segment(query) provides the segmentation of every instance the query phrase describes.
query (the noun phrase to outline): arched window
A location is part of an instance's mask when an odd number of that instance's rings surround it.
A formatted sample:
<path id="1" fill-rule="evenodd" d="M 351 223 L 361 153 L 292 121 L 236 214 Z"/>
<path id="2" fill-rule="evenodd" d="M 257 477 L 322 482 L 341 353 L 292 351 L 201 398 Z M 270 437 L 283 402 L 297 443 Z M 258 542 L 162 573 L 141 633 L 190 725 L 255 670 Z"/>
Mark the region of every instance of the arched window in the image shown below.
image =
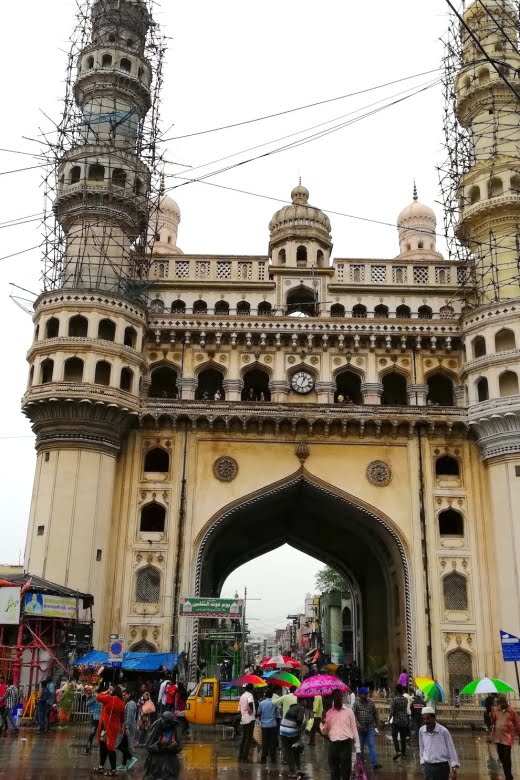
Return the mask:
<path id="1" fill-rule="evenodd" d="M 423 305 L 418 308 L 418 318 L 421 319 L 432 319 L 432 310 L 429 306 Z"/>
<path id="2" fill-rule="evenodd" d="M 484 68 L 479 71 L 478 75 L 478 79 L 480 84 L 486 83 L 489 79 L 490 78 L 489 69 L 485 68 Z"/>
<path id="3" fill-rule="evenodd" d="M 285 265 L 286 261 L 286 250 L 283 248 L 279 250 L 278 255 L 278 263 L 281 265 Z"/>
<path id="4" fill-rule="evenodd" d="M 446 610 L 457 611 L 464 611 L 468 610 L 468 600 L 467 581 L 464 576 L 456 572 L 452 572 L 443 578 L 443 588 L 444 606 Z"/>
<path id="5" fill-rule="evenodd" d="M 489 400 L 489 390 L 488 381 L 486 377 L 481 377 L 477 382 L 477 393 L 478 401 L 481 402 Z"/>
<path id="6" fill-rule="evenodd" d="M 516 174 L 511 177 L 510 182 L 510 186 L 511 192 L 515 193 L 516 194 L 520 194 L 520 175 Z"/>
<path id="7" fill-rule="evenodd" d="M 88 177 L 88 181 L 91 182 L 104 183 L 105 170 L 104 166 L 97 163 L 89 166 Z"/>
<path id="8" fill-rule="evenodd" d="M 133 371 L 127 367 L 122 367 L 120 375 L 120 389 L 127 392 L 132 392 L 133 385 L 134 375 Z"/>
<path id="9" fill-rule="evenodd" d="M 338 303 L 336 303 L 331 306 L 330 313 L 331 317 L 345 317 L 345 308 L 342 304 Z"/>
<path id="10" fill-rule="evenodd" d="M 481 197 L 480 187 L 476 185 L 472 187 L 471 188 L 469 192 L 469 201 L 471 205 L 476 203 L 480 201 Z"/>
<path id="11" fill-rule="evenodd" d="M 160 278 L 164 278 L 165 276 L 165 264 L 163 263 L 159 263 L 158 266 L 158 277 Z"/>
<path id="12" fill-rule="evenodd" d="M 237 305 L 237 314 L 240 315 L 249 315 L 251 307 L 248 301 L 240 301 Z"/>
<path id="13" fill-rule="evenodd" d="M 265 301 L 263 301 L 259 304 L 258 309 L 258 316 L 270 316 L 272 313 L 272 306 L 269 302 Z"/>
<path id="14" fill-rule="evenodd" d="M 150 311 L 153 313 L 160 313 L 164 311 L 164 302 L 161 298 L 156 298 L 150 302 Z"/>
<path id="15" fill-rule="evenodd" d="M 144 461 L 144 472 L 167 473 L 169 472 L 169 455 L 167 451 L 160 447 L 156 447 L 147 451 Z"/>
<path id="16" fill-rule="evenodd" d="M 307 266 L 307 249 L 304 245 L 297 246 L 296 261 L 296 265 L 301 268 Z"/>
<path id="17" fill-rule="evenodd" d="M 71 357 L 64 362 L 64 382 L 81 382 L 83 379 L 83 374 L 84 364 L 82 360 L 76 357 Z"/>
<path id="18" fill-rule="evenodd" d="M 244 374 L 244 385 L 241 396 L 241 401 L 271 401 L 271 394 L 269 388 L 269 376 L 267 372 L 258 368 L 252 368 Z"/>
<path id="19" fill-rule="evenodd" d="M 150 643 L 145 640 L 141 640 L 141 641 L 131 646 L 130 651 L 142 654 L 148 653 L 152 653 L 156 652 L 156 648 Z"/>
<path id="20" fill-rule="evenodd" d="M 334 396 L 335 403 L 356 404 L 363 404 L 361 389 L 361 377 L 356 373 L 347 369 L 336 374 L 336 388 Z"/>
<path id="21" fill-rule="evenodd" d="M 81 178 L 81 167 L 78 165 L 76 165 L 71 168 L 70 175 L 70 182 L 71 184 L 75 184 L 79 182 Z"/>
<path id="22" fill-rule="evenodd" d="M 140 517 L 140 531 L 146 533 L 164 533 L 165 528 L 166 510 L 164 506 L 154 501 L 142 506 Z"/>
<path id="23" fill-rule="evenodd" d="M 45 336 L 47 339 L 54 338 L 58 337 L 59 333 L 59 321 L 57 318 L 53 317 L 47 321 L 45 328 Z"/>
<path id="24" fill-rule="evenodd" d="M 194 302 L 193 309 L 193 313 L 204 314 L 207 312 L 207 304 L 204 300 L 200 299 L 198 299 L 198 300 Z"/>
<path id="25" fill-rule="evenodd" d="M 106 361 L 99 361 L 96 363 L 94 383 L 106 386 L 110 385 L 111 369 L 111 364 Z"/>
<path id="26" fill-rule="evenodd" d="M 323 267 L 324 258 L 324 254 L 322 250 L 320 248 L 317 252 L 317 261 L 318 267 Z"/>
<path id="27" fill-rule="evenodd" d="M 215 304 L 215 314 L 222 315 L 229 315 L 229 305 L 230 304 L 225 301 L 221 300 Z"/>
<path id="28" fill-rule="evenodd" d="M 499 376 L 499 391 L 500 397 L 504 397 L 516 395 L 519 393 L 519 386 L 517 374 L 511 371 L 506 371 Z"/>
<path id="29" fill-rule="evenodd" d="M 516 349 L 516 342 L 515 335 L 513 331 L 509 329 L 501 329 L 495 336 L 495 351 L 498 352 L 506 351 Z"/>
<path id="30" fill-rule="evenodd" d="M 361 269 L 358 267 L 354 267 L 352 277 L 353 283 L 357 283 L 361 282 Z"/>
<path id="31" fill-rule="evenodd" d="M 69 320 L 68 333 L 69 337 L 80 337 L 84 338 L 87 337 L 88 329 L 88 320 L 84 317 L 80 315 L 76 315 Z"/>
<path id="32" fill-rule="evenodd" d="M 126 184 L 127 176 L 126 171 L 120 168 L 115 168 L 112 173 L 112 183 L 114 187 L 125 188 Z"/>
<path id="33" fill-rule="evenodd" d="M 109 54 L 104 54 L 102 57 L 101 63 L 103 68 L 111 67 L 112 63 L 112 56 Z"/>
<path id="34" fill-rule="evenodd" d="M 208 368 L 198 373 L 198 384 L 195 393 L 195 399 L 200 400 L 224 400 L 225 396 L 222 384 L 223 382 L 223 374 L 219 371 L 213 368 Z"/>
<path id="35" fill-rule="evenodd" d="M 133 190 L 135 195 L 141 195 L 143 190 L 143 184 L 142 180 L 138 177 L 136 177 L 134 181 L 134 185 Z"/>
<path id="36" fill-rule="evenodd" d="M 437 373 L 427 378 L 428 394 L 427 405 L 454 406 L 454 392 L 452 379 L 441 373 Z"/>
<path id="37" fill-rule="evenodd" d="M 186 310 L 186 305 L 184 301 L 179 299 L 176 299 L 172 304 L 171 311 L 175 314 L 185 314 Z"/>
<path id="38" fill-rule="evenodd" d="M 135 349 L 137 341 L 137 332 L 133 327 L 129 326 L 125 328 L 124 335 L 124 345 Z"/>
<path id="39" fill-rule="evenodd" d="M 120 61 L 120 69 L 126 72 L 130 73 L 132 65 L 131 61 L 127 58 L 122 58 Z"/>
<path id="40" fill-rule="evenodd" d="M 401 319 L 410 319 L 411 317 L 411 311 L 409 306 L 405 305 L 401 305 L 397 307 L 396 312 L 396 318 Z"/>
<path id="41" fill-rule="evenodd" d="M 460 476 L 460 472 L 459 461 L 454 457 L 447 455 L 445 455 L 438 458 L 435 462 L 435 472 L 437 476 Z"/>
<path id="42" fill-rule="evenodd" d="M 149 396 L 157 398 L 168 398 L 172 399 L 177 397 L 178 391 L 176 383 L 178 377 L 177 372 L 173 367 L 164 365 L 152 369 L 151 374 L 151 381 L 149 389 Z"/>
<path id="43" fill-rule="evenodd" d="M 419 241 L 418 244 L 418 249 L 423 249 L 424 247 L 424 243 L 423 241 Z"/>
<path id="44" fill-rule="evenodd" d="M 448 686 L 450 695 L 454 697 L 456 691 L 461 691 L 473 678 L 472 656 L 466 651 L 459 648 L 449 653 L 447 658 L 448 678 Z"/>
<path id="45" fill-rule="evenodd" d="M 110 341 L 115 341 L 116 328 L 116 324 L 112 320 L 108 319 L 104 319 L 99 322 L 98 331 L 98 338 L 103 340 Z"/>
<path id="46" fill-rule="evenodd" d="M 396 268 L 395 271 L 395 282 L 399 284 L 401 284 L 405 282 L 404 272 L 403 268 Z"/>
<path id="47" fill-rule="evenodd" d="M 154 566 L 147 566 L 138 571 L 136 578 L 135 600 L 139 603 L 148 604 L 155 604 L 159 603 L 161 578 L 160 572 Z"/>
<path id="48" fill-rule="evenodd" d="M 87 69 L 93 69 L 94 67 L 94 58 L 93 56 L 89 56 L 87 59 L 86 63 Z"/>
<path id="49" fill-rule="evenodd" d="M 438 273 L 438 283 L 441 284 L 446 284 L 447 282 L 447 274 L 445 269 L 440 269 Z"/>
<path id="50" fill-rule="evenodd" d="M 389 372 L 382 378 L 383 390 L 381 400 L 382 405 L 400 406 L 407 405 L 408 401 L 407 394 L 407 383 L 406 379 L 403 375 L 396 372 Z"/>
<path id="51" fill-rule="evenodd" d="M 473 358 L 478 358 L 482 357 L 486 355 L 486 344 L 485 340 L 483 336 L 476 336 L 472 342 L 472 346 Z"/>
<path id="52" fill-rule="evenodd" d="M 308 316 L 316 316 L 316 296 L 310 289 L 300 286 L 289 291 L 287 298 L 287 314 L 289 315 L 294 314 L 299 312 Z"/>
<path id="53" fill-rule="evenodd" d="M 367 307 L 362 304 L 355 304 L 352 310 L 352 317 L 355 318 L 366 318 L 367 316 Z"/>
<path id="54" fill-rule="evenodd" d="M 488 196 L 491 198 L 499 196 L 503 194 L 503 183 L 501 178 L 497 177 L 492 177 L 488 184 Z"/>
<path id="55" fill-rule="evenodd" d="M 41 384 L 49 383 L 53 381 L 53 377 L 54 363 L 52 359 L 46 358 L 41 364 L 40 368 Z"/>
<path id="56" fill-rule="evenodd" d="M 464 536 L 464 520 L 462 514 L 455 510 L 450 508 L 440 512 L 438 518 L 439 530 L 440 536 Z"/>
<path id="57" fill-rule="evenodd" d="M 388 318 L 389 311 L 388 307 L 382 304 L 378 304 L 374 309 L 374 316 L 377 318 Z"/>

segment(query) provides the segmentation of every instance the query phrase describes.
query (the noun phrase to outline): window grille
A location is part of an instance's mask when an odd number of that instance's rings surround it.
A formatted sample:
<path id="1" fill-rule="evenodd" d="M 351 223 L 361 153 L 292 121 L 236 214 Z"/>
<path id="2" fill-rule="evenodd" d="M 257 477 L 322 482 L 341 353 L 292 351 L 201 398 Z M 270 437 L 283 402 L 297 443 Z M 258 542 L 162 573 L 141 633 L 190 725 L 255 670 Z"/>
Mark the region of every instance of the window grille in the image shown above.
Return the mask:
<path id="1" fill-rule="evenodd" d="M 167 262 L 163 261 L 159 263 L 157 261 L 154 265 L 154 274 L 155 278 L 163 278 L 168 277 L 169 271 L 169 263 Z"/>
<path id="2" fill-rule="evenodd" d="M 374 283 L 384 283 L 386 280 L 386 266 L 371 266 L 371 281 Z"/>
<path id="3" fill-rule="evenodd" d="M 252 262 L 238 262 L 238 275 L 239 279 L 244 280 L 252 280 Z"/>
<path id="4" fill-rule="evenodd" d="M 392 279 L 393 283 L 397 284 L 401 284 L 406 283 L 407 279 L 406 270 L 406 266 L 394 266 L 392 269 Z"/>
<path id="5" fill-rule="evenodd" d="M 145 640 L 142 640 L 131 647 L 131 652 L 144 653 L 151 653 L 156 651 L 156 648 L 150 643 Z"/>
<path id="6" fill-rule="evenodd" d="M 437 284 L 450 284 L 450 269 L 446 268 L 436 267 L 435 270 L 435 278 Z"/>
<path id="7" fill-rule="evenodd" d="M 175 274 L 177 278 L 189 278 L 189 261 L 175 261 Z"/>
<path id="8" fill-rule="evenodd" d="M 428 266 L 413 266 L 413 280 L 415 284 L 428 284 Z"/>
<path id="9" fill-rule="evenodd" d="M 457 268 L 457 284 L 460 285 L 465 285 L 468 281 L 468 272 L 466 268 L 462 267 L 463 268 Z"/>
<path id="10" fill-rule="evenodd" d="M 450 694 L 453 696 L 455 690 L 461 691 L 473 678 L 472 659 L 469 653 L 461 649 L 456 649 L 449 654 L 447 659 L 449 686 Z"/>
<path id="11" fill-rule="evenodd" d="M 336 274 L 337 282 L 339 283 L 343 283 L 344 279 L 344 266 L 345 265 L 341 264 L 337 266 L 336 267 Z"/>
<path id="12" fill-rule="evenodd" d="M 465 577 L 460 574 L 453 572 L 444 578 L 443 583 L 444 605 L 447 610 L 460 611 L 464 611 L 468 610 L 468 604 L 467 581 Z"/>
<path id="13" fill-rule="evenodd" d="M 358 283 L 363 283 L 365 280 L 365 265 L 354 265 L 350 267 L 350 278 L 351 282 Z"/>
<path id="14" fill-rule="evenodd" d="M 153 567 L 148 566 L 138 571 L 136 579 L 136 601 L 139 603 L 156 604 L 159 602 L 160 590 L 160 583 L 161 577 L 159 571 Z"/>
<path id="15" fill-rule="evenodd" d="M 259 263 L 258 264 L 258 277 L 259 281 L 264 281 L 265 279 L 265 272 L 266 264 L 265 262 L 261 262 Z"/>
<path id="16" fill-rule="evenodd" d="M 160 313 L 164 311 L 164 302 L 160 299 L 155 299 L 151 302 L 150 307 L 150 311 L 156 313 Z"/>
<path id="17" fill-rule="evenodd" d="M 449 305 L 446 305 L 440 308 L 440 316 L 443 318 L 450 318 L 454 316 L 455 312 L 453 307 Z"/>
<path id="18" fill-rule="evenodd" d="M 217 271 L 216 273 L 217 279 L 231 279 L 231 262 L 225 261 L 217 261 Z"/>
<path id="19" fill-rule="evenodd" d="M 210 265 L 209 261 L 196 261 L 195 277 L 201 279 L 209 278 L 210 272 Z"/>

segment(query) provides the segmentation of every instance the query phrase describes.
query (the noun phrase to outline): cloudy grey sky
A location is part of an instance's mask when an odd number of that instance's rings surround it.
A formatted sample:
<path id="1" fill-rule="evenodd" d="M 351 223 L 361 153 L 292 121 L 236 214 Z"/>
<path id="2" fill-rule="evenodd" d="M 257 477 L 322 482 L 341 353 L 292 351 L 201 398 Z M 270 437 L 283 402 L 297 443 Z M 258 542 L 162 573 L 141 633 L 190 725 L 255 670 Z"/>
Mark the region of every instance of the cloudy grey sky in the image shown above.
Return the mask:
<path id="1" fill-rule="evenodd" d="M 374 0 L 370 3 L 354 3 L 343 0 L 301 0 L 297 3 L 264 0 L 256 5 L 237 0 L 215 3 L 208 0 L 162 1 L 155 13 L 169 39 L 162 107 L 162 124 L 172 138 L 359 91 L 439 68 L 442 52 L 439 40 L 447 25 L 445 0 Z M 394 224 L 398 213 L 411 199 L 413 178 L 417 180 L 420 199 L 434 206 L 441 222 L 436 166 L 442 159 L 441 91 L 438 85 L 326 137 L 213 177 L 211 182 L 274 198 L 286 199 L 300 176 L 310 191 L 310 202 L 328 211 L 342 212 L 352 217 L 331 215 L 335 257 L 391 257 L 398 253 L 396 229 L 352 218 L 363 217 Z M 23 251 L 41 243 L 41 229 L 36 221 L 13 228 L 0 224 L 0 323 L 2 335 L 3 380 L 0 386 L 3 423 L 0 432 L 0 477 L 3 497 L 0 521 L 0 562 L 16 562 L 23 549 L 32 487 L 34 456 L 30 427 L 18 411 L 27 376 L 25 355 L 32 339 L 31 317 L 9 301 L 10 281 L 38 293 L 41 250 Z M 0 13 L 5 34 L 2 48 L 3 98 L 2 149 L 37 154 L 40 135 L 53 129 L 50 119 L 58 119 L 63 91 L 68 38 L 73 27 L 74 2 L 68 0 L 3 4 Z M 169 176 L 168 183 L 183 212 L 178 243 L 185 252 L 259 254 L 267 251 L 269 219 L 279 206 L 276 201 L 196 183 L 187 185 Z M 168 141 L 166 147 L 168 160 L 194 167 L 349 114 L 353 118 L 411 87 L 429 84 L 439 74 L 431 73 L 415 79 L 235 129 Z M 0 223 L 42 213 L 41 170 L 5 172 L 38 164 L 32 157 L 0 150 Z M 285 614 L 297 606 L 295 593 L 276 611 L 268 597 L 257 603 L 258 616 Z M 314 582 L 301 567 L 300 603 Z M 167 173 L 178 174 L 189 169 L 169 165 Z M 196 171 L 195 175 L 221 167 L 219 163 Z M 249 564 L 252 582 L 260 564 Z M 264 598 L 255 580 L 255 595 Z M 247 153 L 232 159 L 239 160 L 252 156 Z"/>

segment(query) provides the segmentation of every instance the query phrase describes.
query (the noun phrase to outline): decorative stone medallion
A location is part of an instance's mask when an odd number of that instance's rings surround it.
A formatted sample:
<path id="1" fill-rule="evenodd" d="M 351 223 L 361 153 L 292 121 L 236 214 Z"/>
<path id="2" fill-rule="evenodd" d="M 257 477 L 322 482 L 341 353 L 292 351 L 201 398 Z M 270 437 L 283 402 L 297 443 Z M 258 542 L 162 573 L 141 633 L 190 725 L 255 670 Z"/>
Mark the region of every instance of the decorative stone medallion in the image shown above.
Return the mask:
<path id="1" fill-rule="evenodd" d="M 238 462 L 233 458 L 228 456 L 224 456 L 219 458 L 214 462 L 213 467 L 214 476 L 220 481 L 225 482 L 229 482 L 234 480 L 238 473 Z"/>
<path id="2" fill-rule="evenodd" d="M 366 476 L 369 482 L 377 486 L 382 487 L 388 485 L 392 478 L 392 474 L 391 467 L 385 462 L 380 460 L 376 460 L 369 463 L 366 472 Z"/>

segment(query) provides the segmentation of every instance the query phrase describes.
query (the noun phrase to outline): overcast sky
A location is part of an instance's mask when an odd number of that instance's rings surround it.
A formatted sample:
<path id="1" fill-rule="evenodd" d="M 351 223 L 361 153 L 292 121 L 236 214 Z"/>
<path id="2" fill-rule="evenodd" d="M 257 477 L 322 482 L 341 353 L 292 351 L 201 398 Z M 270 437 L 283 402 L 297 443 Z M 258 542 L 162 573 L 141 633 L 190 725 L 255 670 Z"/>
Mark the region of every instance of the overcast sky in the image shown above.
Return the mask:
<path id="1" fill-rule="evenodd" d="M 169 138 L 233 123 L 352 93 L 438 68 L 443 54 L 439 39 L 448 24 L 445 0 L 373 0 L 369 4 L 332 0 L 289 2 L 268 0 L 255 4 L 234 0 L 218 3 L 207 0 L 163 1 L 155 13 L 169 39 L 162 105 L 162 125 Z M 442 95 L 438 86 L 323 138 L 210 178 L 210 182 L 276 198 L 287 199 L 299 176 L 310 191 L 310 202 L 324 209 L 394 224 L 398 213 L 410 200 L 415 177 L 421 200 L 433 206 L 442 222 L 436 167 L 442 160 Z M 3 499 L 0 521 L 0 562 L 16 562 L 23 551 L 33 478 L 34 456 L 30 426 L 19 411 L 28 371 L 24 358 L 32 337 L 31 317 L 9 300 L 11 281 L 36 293 L 40 290 L 41 254 L 38 248 L 6 260 L 6 256 L 39 245 L 42 239 L 38 222 L 16 227 L 0 227 L 0 283 L 3 380 L 0 388 L 3 416 L 0 434 L 0 475 Z M 70 0 L 32 0 L 2 5 L 0 12 L 4 38 L 1 51 L 3 100 L 2 149 L 37 154 L 40 144 L 31 140 L 52 129 L 50 119 L 58 119 L 75 4 Z M 178 246 L 188 253 L 262 254 L 267 251 L 269 221 L 279 203 L 198 183 L 179 187 L 171 192 L 182 209 Z M 436 72 L 402 83 L 242 127 L 167 142 L 167 160 L 194 167 L 349 114 L 380 101 L 389 102 L 392 95 L 433 81 Z M 31 157 L 2 151 L 0 157 L 1 222 L 39 214 L 42 208 L 41 170 L 2 173 L 39 163 Z M 396 228 L 330 214 L 336 257 L 392 257 L 398 253 Z M 253 595 L 264 598 L 254 607 L 260 617 L 283 615 L 298 606 L 295 593 L 274 608 L 255 578 L 262 564 L 249 564 Z M 308 566 L 294 566 L 300 573 L 300 609 L 314 578 Z M 222 167 L 221 163 L 195 171 L 194 176 Z M 189 169 L 169 165 L 167 173 L 178 174 Z M 248 585 L 245 572 L 231 586 Z M 264 148 L 232 159 L 247 159 Z M 169 187 L 182 183 L 169 177 Z"/>

